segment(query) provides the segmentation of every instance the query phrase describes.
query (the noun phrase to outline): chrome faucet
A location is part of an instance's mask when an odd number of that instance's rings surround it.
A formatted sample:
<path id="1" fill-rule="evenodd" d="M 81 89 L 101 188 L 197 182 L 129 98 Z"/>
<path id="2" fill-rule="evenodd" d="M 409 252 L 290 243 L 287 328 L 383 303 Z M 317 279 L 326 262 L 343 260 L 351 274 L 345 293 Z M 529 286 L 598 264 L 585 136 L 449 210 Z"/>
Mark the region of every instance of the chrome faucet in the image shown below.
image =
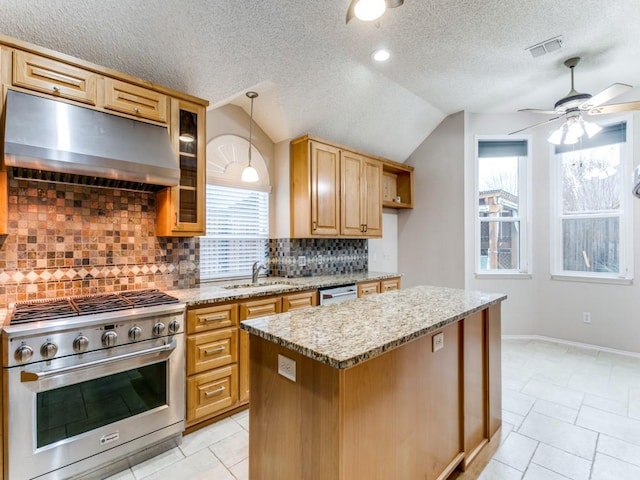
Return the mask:
<path id="1" fill-rule="evenodd" d="M 252 268 L 252 284 L 255 285 L 258 283 L 258 275 L 261 269 L 266 269 L 265 265 L 260 265 L 258 261 L 257 261 L 253 263 Z"/>

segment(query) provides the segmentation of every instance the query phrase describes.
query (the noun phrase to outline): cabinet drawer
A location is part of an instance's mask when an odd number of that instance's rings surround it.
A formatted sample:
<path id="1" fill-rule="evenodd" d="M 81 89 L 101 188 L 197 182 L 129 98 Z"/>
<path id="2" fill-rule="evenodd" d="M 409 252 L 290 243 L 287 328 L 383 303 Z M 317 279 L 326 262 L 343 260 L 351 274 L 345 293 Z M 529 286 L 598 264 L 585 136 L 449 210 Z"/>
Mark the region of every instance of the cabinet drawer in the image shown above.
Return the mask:
<path id="1" fill-rule="evenodd" d="M 392 279 L 381 280 L 380 283 L 380 288 L 381 292 L 383 292 L 400 289 L 400 278 L 390 278 Z"/>
<path id="2" fill-rule="evenodd" d="M 13 85 L 45 93 L 95 106 L 97 102 L 97 74 L 57 61 L 29 53 L 16 50 L 14 54 L 13 69 Z"/>
<path id="3" fill-rule="evenodd" d="M 225 366 L 237 362 L 238 340 L 238 328 L 229 328 L 195 335 L 187 337 L 187 374 L 191 374 L 198 373 L 215 368 Z"/>
<path id="4" fill-rule="evenodd" d="M 246 302 L 240 304 L 240 319 L 243 320 L 276 314 L 281 312 L 281 297 L 275 297 L 271 298 Z"/>
<path id="5" fill-rule="evenodd" d="M 167 96 L 163 94 L 141 87 L 106 77 L 105 80 L 105 108 L 116 111 L 159 122 L 166 123 L 168 114 L 168 107 Z"/>
<path id="6" fill-rule="evenodd" d="M 235 364 L 205 373 L 193 376 L 187 379 L 187 408 L 186 419 L 188 423 L 208 417 L 212 416 L 219 412 L 232 408 L 238 402 L 238 390 L 237 367 Z"/>
<path id="7" fill-rule="evenodd" d="M 380 293 L 380 283 L 376 281 L 377 282 L 371 282 L 361 283 L 357 284 L 357 294 L 358 298 L 368 295 Z"/>
<path id="8" fill-rule="evenodd" d="M 191 310 L 187 311 L 187 333 L 190 334 L 229 327 L 238 326 L 238 309 L 236 304 L 228 304 Z"/>
<path id="9" fill-rule="evenodd" d="M 282 312 L 286 312 L 289 311 L 318 305 L 317 296 L 317 290 L 312 291 L 308 291 L 291 294 L 283 295 L 282 300 Z"/>

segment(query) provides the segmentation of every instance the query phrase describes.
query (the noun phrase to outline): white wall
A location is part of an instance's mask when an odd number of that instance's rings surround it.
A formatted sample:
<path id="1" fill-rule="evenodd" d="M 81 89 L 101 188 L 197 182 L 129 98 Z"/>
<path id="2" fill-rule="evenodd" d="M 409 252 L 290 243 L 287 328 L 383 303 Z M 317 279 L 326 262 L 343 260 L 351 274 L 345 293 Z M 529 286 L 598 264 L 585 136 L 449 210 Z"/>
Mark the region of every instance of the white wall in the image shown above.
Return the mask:
<path id="1" fill-rule="evenodd" d="M 400 211 L 398 215 L 398 269 L 403 275 L 403 287 L 425 284 L 463 288 L 465 284 L 464 247 L 465 228 L 464 211 L 464 149 L 465 113 L 459 112 L 444 119 L 440 124 L 407 160 L 406 164 L 414 166 L 414 206 L 412 210 Z"/>
<path id="2" fill-rule="evenodd" d="M 368 240 L 368 270 L 372 272 L 379 272 L 398 273 L 398 216 L 396 212 L 390 209 L 384 209 L 382 218 L 383 236 L 381 239 L 372 239 Z"/>
<path id="3" fill-rule="evenodd" d="M 503 305 L 503 334 L 535 334 L 630 351 L 640 352 L 640 287 L 636 281 L 633 285 L 618 285 L 551 280 L 550 255 L 550 175 L 551 149 L 546 139 L 551 128 L 531 129 L 532 153 L 531 164 L 532 202 L 531 234 L 532 246 L 532 278 L 499 280 L 474 278 L 474 260 L 473 215 L 475 198 L 470 194 L 466 200 L 468 232 L 466 239 L 466 264 L 467 287 L 480 290 L 506 292 L 509 298 Z M 469 114 L 466 135 L 466 193 L 473 192 L 473 167 L 475 160 L 475 135 L 480 134 L 494 135 L 505 134 L 515 129 L 540 121 L 539 116 L 519 114 Z M 640 274 L 640 200 L 635 199 L 633 203 L 634 209 L 634 254 L 636 275 Z M 640 135 L 636 133 L 633 139 L 636 146 L 634 165 L 639 163 Z M 585 310 L 592 313 L 592 324 L 582 323 L 582 314 Z M 630 185 L 623 193 L 630 196 Z M 640 124 L 637 118 L 633 120 L 637 128 Z"/>

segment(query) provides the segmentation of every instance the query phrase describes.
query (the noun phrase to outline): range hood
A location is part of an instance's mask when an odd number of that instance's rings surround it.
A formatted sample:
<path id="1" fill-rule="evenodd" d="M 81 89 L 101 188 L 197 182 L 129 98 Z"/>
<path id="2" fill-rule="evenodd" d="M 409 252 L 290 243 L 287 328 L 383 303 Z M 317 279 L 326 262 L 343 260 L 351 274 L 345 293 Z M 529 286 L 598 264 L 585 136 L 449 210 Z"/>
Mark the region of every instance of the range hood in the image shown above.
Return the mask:
<path id="1" fill-rule="evenodd" d="M 130 119 L 25 93 L 8 90 L 5 109 L 4 165 L 12 169 L 14 178 L 21 178 L 143 191 L 156 191 L 165 187 L 179 185 L 180 172 L 177 155 L 173 152 L 167 128 Z"/>

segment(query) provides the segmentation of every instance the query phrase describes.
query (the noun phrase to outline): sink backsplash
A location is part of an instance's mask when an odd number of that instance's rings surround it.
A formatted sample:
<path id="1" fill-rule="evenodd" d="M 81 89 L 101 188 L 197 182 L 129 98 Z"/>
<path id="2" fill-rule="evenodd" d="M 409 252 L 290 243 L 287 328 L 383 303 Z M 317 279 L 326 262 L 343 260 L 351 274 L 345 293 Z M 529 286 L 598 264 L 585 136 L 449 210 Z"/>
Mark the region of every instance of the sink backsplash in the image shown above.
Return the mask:
<path id="1" fill-rule="evenodd" d="M 155 194 L 147 193 L 10 179 L 9 184 L 9 234 L 0 238 L 0 308 L 16 301 L 51 298 L 62 296 L 100 293 L 143 288 L 184 288 L 195 285 L 198 280 L 198 260 L 197 238 L 160 238 L 155 236 Z"/>
<path id="2" fill-rule="evenodd" d="M 366 239 L 297 239 L 283 238 L 269 240 L 269 259 L 270 275 L 290 278 L 337 274 L 366 272 L 368 268 L 368 243 Z M 302 263 L 300 257 L 304 257 Z"/>

